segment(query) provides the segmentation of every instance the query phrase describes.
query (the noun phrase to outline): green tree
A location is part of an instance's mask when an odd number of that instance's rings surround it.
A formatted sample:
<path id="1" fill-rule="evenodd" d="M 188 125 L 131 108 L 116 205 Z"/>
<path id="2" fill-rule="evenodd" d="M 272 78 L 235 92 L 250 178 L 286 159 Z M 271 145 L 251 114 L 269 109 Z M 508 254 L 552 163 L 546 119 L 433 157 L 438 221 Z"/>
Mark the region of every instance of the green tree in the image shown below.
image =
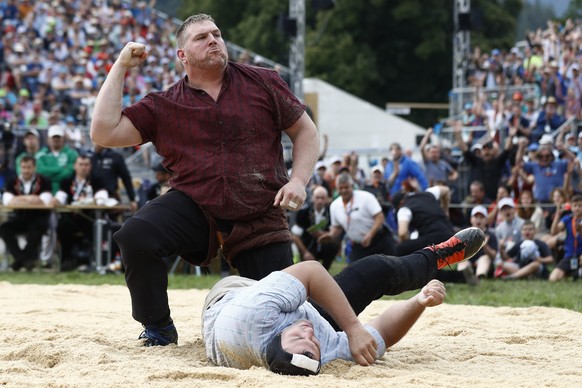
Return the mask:
<path id="1" fill-rule="evenodd" d="M 536 0 L 535 3 L 525 2 L 523 9 L 519 16 L 517 24 L 516 35 L 517 39 L 525 39 L 527 31 L 534 31 L 538 28 L 546 28 L 548 19 L 555 19 L 555 13 L 553 7 L 550 5 L 543 5 L 540 0 Z"/>
<path id="2" fill-rule="evenodd" d="M 567 18 L 579 19 L 582 18 L 582 0 L 570 0 L 569 6 L 565 16 Z"/>
<path id="3" fill-rule="evenodd" d="M 445 102 L 452 83 L 452 62 L 453 0 L 336 0 L 334 9 L 314 13 L 310 6 L 311 2 L 306 0 L 306 76 L 319 78 L 381 107 L 388 101 Z M 221 28 L 226 39 L 280 63 L 287 63 L 289 41 L 276 26 L 277 17 L 288 10 L 288 1 L 258 0 L 198 0 L 184 3 L 181 13 L 182 17 L 201 12 L 210 13 Z M 508 49 L 515 43 L 516 19 L 522 7 L 522 0 L 472 0 L 474 30 L 471 35 L 472 42 L 487 51 L 493 48 Z M 414 112 L 413 120 L 427 126 L 437 118 L 438 112 Z"/>

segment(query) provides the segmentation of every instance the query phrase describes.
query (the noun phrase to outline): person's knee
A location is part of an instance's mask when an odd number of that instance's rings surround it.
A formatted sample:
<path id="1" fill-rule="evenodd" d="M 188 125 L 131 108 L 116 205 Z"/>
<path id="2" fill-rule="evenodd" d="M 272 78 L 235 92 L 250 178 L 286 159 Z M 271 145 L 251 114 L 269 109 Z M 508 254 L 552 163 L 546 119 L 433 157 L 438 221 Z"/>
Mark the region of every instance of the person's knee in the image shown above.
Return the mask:
<path id="1" fill-rule="evenodd" d="M 159 241 L 159 233 L 154 226 L 142 220 L 135 218 L 129 218 L 123 225 L 120 230 L 119 230 L 113 234 L 113 238 L 123 252 L 127 254 L 123 256 L 130 256 L 134 253 L 138 253 L 143 255 L 152 253 L 157 255 L 161 254 L 161 247 Z"/>
<path id="2" fill-rule="evenodd" d="M 564 271 L 558 268 L 556 268 L 550 273 L 549 280 L 550 282 L 554 282 L 559 281 L 563 279 L 565 275 Z"/>

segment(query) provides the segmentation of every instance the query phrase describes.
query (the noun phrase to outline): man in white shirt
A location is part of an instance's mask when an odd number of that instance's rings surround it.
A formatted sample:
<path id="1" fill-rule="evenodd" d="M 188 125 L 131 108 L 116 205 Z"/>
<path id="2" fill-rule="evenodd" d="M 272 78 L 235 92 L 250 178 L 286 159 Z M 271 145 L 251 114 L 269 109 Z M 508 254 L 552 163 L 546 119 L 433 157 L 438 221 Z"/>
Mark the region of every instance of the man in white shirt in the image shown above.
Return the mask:
<path id="1" fill-rule="evenodd" d="M 339 240 L 343 231 L 352 243 L 352 248 L 350 256 L 350 263 L 366 256 L 380 253 L 389 255 L 394 253 L 394 242 L 390 233 L 384 224 L 385 218 L 380 204 L 374 195 L 366 191 L 354 190 L 354 183 L 352 177 L 346 173 L 342 173 L 336 179 L 336 187 L 340 196 L 330 204 L 331 228 L 329 232 L 325 233 L 318 238 L 319 243 L 332 239 Z"/>

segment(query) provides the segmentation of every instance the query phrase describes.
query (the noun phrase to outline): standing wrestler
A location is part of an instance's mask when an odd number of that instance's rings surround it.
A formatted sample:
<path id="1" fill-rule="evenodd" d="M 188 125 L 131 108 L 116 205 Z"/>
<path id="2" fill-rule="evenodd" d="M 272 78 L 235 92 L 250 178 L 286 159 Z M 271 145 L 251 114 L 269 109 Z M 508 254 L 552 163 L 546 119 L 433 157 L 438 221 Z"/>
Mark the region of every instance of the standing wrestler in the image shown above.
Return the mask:
<path id="1" fill-rule="evenodd" d="M 205 265 L 216 255 L 219 242 L 226 260 L 243 276 L 258 279 L 292 264 L 291 237 L 285 215 L 286 210 L 299 210 L 306 197 L 305 187 L 311 175 L 319 153 L 319 138 L 315 125 L 305 112 L 305 106 L 298 101 L 278 74 L 271 70 L 229 62 L 227 50 L 220 31 L 210 16 L 201 14 L 189 17 L 179 28 L 176 35 L 177 55 L 187 75 L 165 91 L 149 93 L 140 101 L 122 111 L 121 100 L 125 72 L 145 61 L 148 54 L 144 45 L 130 42 L 121 51 L 97 97 L 91 129 L 92 141 L 106 147 L 122 147 L 136 145 L 151 141 L 164 160 L 164 167 L 173 174 L 170 192 L 149 202 L 127 221 L 114 237 L 121 249 L 127 283 L 131 296 L 133 317 L 146 328 L 141 336 L 146 346 L 177 343 L 177 333 L 170 315 L 167 293 L 167 275 L 162 256 L 179 255 L 195 265 Z M 289 179 L 284 163 L 281 142 L 282 131 L 293 141 L 293 169 Z"/>

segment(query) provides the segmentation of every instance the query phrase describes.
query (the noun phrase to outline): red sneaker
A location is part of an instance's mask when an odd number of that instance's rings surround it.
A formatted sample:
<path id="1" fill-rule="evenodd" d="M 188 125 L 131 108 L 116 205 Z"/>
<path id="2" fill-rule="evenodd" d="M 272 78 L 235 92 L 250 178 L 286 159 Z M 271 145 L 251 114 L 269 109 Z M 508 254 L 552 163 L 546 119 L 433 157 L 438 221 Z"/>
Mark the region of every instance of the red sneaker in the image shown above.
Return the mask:
<path id="1" fill-rule="evenodd" d="M 437 254 L 437 266 L 439 270 L 446 266 L 462 262 L 474 256 L 481 248 L 485 240 L 485 233 L 480 229 L 475 227 L 471 227 L 458 232 L 452 237 L 446 241 L 428 248 Z"/>

